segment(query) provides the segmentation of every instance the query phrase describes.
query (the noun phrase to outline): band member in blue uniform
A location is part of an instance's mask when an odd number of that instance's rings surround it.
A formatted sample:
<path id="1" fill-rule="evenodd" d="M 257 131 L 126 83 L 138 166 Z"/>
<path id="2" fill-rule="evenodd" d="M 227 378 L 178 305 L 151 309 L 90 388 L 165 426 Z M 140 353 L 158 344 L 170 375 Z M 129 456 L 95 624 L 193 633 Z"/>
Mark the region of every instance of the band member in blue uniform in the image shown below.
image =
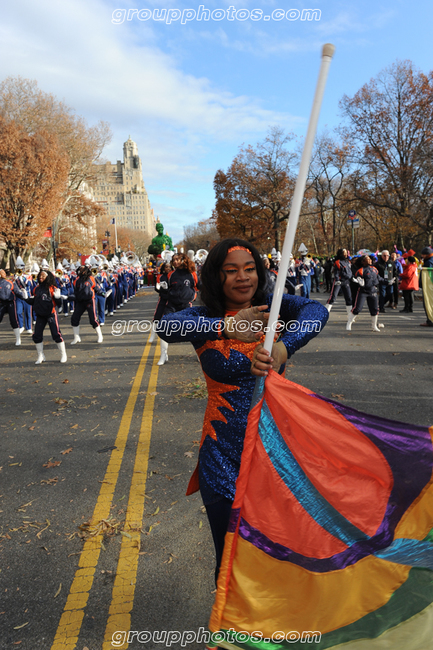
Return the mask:
<path id="1" fill-rule="evenodd" d="M 32 321 L 31 308 L 29 304 L 19 296 L 16 296 L 16 302 L 17 316 L 21 334 L 24 330 L 27 333 L 32 334 Z M 31 278 L 25 274 L 25 263 L 19 255 L 16 261 L 15 284 L 23 291 L 27 291 L 28 296 L 30 294 L 32 286 Z"/>
<path id="2" fill-rule="evenodd" d="M 24 298 L 28 296 L 16 283 L 13 279 L 8 279 L 6 273 L 3 269 L 0 269 L 0 323 L 1 323 L 5 314 L 8 313 L 10 324 L 14 332 L 16 341 L 15 345 L 17 346 L 21 345 L 20 330 L 17 314 L 16 301 L 17 296 Z"/>

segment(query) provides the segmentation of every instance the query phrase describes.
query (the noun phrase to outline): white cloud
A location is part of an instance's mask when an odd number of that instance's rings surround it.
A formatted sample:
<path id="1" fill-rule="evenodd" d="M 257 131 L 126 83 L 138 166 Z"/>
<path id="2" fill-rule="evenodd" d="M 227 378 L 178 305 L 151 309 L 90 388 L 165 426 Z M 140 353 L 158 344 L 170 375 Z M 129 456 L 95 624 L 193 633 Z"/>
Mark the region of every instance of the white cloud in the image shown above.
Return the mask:
<path id="1" fill-rule="evenodd" d="M 17 0 L 2 7 L 2 25 L 0 29 L 0 59 L 2 63 L 2 77 L 19 75 L 37 80 L 41 89 L 54 94 L 92 122 L 103 119 L 111 123 L 114 134 L 113 143 L 103 154 L 112 161 L 122 158 L 122 145 L 129 135 L 137 141 L 143 162 L 144 179 L 151 198 L 151 185 L 170 184 L 180 187 L 192 182 L 207 186 L 207 213 L 213 200 L 212 182 L 215 171 L 221 164 L 216 153 L 215 168 L 203 167 L 203 160 L 225 143 L 239 144 L 250 138 L 254 141 L 262 138 L 269 124 L 282 123 L 291 128 L 298 120 L 285 113 L 268 109 L 257 96 L 238 95 L 219 88 L 206 77 L 196 77 L 182 70 L 180 61 L 163 51 L 158 30 L 149 22 L 130 21 L 117 26 L 111 22 L 113 6 L 100 0 Z M 189 214 L 193 218 L 199 213 L 194 209 Z M 171 212 L 170 206 L 164 204 L 164 211 Z M 188 210 L 184 210 L 182 218 L 188 218 Z"/>
<path id="2" fill-rule="evenodd" d="M 19 0 L 9 6 L 3 17 L 4 25 L 1 36 L 0 53 L 3 61 L 7 60 L 10 73 L 36 78 L 43 88 L 49 87 L 62 95 L 80 111 L 96 111 L 105 105 L 107 113 L 126 120 L 141 118 L 169 122 L 172 128 L 189 129 L 206 137 L 232 139 L 243 133 L 262 131 L 270 122 L 281 121 L 283 114 L 263 108 L 259 100 L 253 97 L 237 96 L 217 88 L 206 78 L 197 78 L 182 71 L 176 61 L 156 46 L 150 23 L 125 23 L 118 25 L 111 24 L 111 9 L 98 0 L 86 1 L 81 0 L 57 2 L 49 0 L 36 3 Z"/>

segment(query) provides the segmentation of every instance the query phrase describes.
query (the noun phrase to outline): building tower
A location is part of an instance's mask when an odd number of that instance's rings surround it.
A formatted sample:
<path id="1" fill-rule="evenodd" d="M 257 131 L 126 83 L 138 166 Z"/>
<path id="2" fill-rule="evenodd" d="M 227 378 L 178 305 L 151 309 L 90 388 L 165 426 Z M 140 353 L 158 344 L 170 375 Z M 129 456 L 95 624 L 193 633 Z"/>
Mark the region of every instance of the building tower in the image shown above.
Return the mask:
<path id="1" fill-rule="evenodd" d="M 123 163 L 119 159 L 116 164 L 108 163 L 95 166 L 98 178 L 94 192 L 96 200 L 105 207 L 109 216 L 115 218 L 117 226 L 143 231 L 152 237 L 156 234 L 154 213 L 143 181 L 141 157 L 139 157 L 137 144 L 129 137 L 123 146 Z"/>

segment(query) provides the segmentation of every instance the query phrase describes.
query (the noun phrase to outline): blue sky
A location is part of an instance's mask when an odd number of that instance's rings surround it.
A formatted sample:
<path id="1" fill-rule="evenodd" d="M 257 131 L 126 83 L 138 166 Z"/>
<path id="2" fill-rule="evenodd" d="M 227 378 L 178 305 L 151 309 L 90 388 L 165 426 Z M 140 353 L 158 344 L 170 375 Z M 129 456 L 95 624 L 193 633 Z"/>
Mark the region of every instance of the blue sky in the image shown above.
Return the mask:
<path id="1" fill-rule="evenodd" d="M 336 45 L 318 129 L 333 128 L 341 121 L 338 104 L 343 94 L 353 95 L 361 86 L 397 59 L 410 59 L 425 72 L 431 69 L 432 53 L 431 27 L 433 15 L 432 2 L 321 0 L 311 2 L 283 0 L 132 1 L 76 0 L 15 0 L 7 6 L 3 4 L 0 31 L 0 78 L 19 75 L 37 80 L 42 90 L 51 92 L 71 106 L 91 124 L 101 119 L 110 122 L 114 138 L 104 153 L 113 162 L 122 157 L 122 145 L 129 135 L 137 142 L 143 162 L 144 180 L 152 205 L 175 242 L 182 237 L 183 226 L 210 217 L 214 205 L 213 178 L 217 168 L 226 169 L 242 144 L 254 144 L 265 138 L 269 126 L 277 124 L 300 137 L 304 137 L 320 63 L 321 44 L 329 41 Z M 317 9 L 315 15 L 305 13 L 305 9 Z"/>

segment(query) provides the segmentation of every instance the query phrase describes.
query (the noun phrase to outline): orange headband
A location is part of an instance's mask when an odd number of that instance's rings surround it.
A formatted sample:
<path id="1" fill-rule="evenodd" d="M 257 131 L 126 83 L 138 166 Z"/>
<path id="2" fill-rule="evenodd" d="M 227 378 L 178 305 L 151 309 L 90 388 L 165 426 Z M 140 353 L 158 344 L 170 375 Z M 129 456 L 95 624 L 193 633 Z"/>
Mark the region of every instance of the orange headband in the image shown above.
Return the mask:
<path id="1" fill-rule="evenodd" d="M 251 251 L 248 249 L 244 247 L 240 246 L 233 246 L 235 247 L 231 247 L 228 251 L 228 253 L 230 253 L 234 251 L 240 250 L 245 251 L 251 255 L 252 255 Z"/>

